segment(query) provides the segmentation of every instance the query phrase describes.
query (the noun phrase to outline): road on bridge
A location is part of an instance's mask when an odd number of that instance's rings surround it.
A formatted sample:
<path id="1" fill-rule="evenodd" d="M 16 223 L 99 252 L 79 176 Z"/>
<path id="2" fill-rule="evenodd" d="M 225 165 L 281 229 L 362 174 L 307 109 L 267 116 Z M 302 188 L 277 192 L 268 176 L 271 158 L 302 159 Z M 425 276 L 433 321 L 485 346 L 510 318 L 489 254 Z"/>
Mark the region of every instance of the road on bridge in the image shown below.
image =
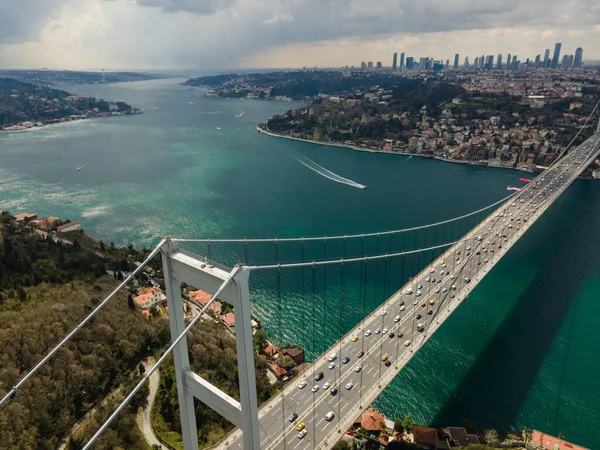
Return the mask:
<path id="1" fill-rule="evenodd" d="M 261 448 L 301 450 L 311 448 L 330 448 L 359 415 L 380 393 L 445 320 L 460 304 L 474 287 L 519 238 L 570 184 L 598 155 L 598 137 L 594 136 L 574 150 L 524 188 L 427 267 L 314 362 L 311 368 L 259 409 Z M 222 441 L 218 448 L 242 449 L 241 432 L 238 428 Z M 297 427 L 303 423 L 307 434 L 300 435 Z M 314 377 L 321 372 L 324 376 L 317 381 Z M 325 418 L 330 411 L 333 415 L 332 421 Z M 331 392 L 332 387 L 338 389 L 336 394 Z M 291 420 L 292 414 L 298 414 L 297 418 Z M 388 367 L 382 359 L 390 361 Z M 333 353 L 336 359 L 328 360 Z M 342 363 L 347 356 L 350 361 Z"/>

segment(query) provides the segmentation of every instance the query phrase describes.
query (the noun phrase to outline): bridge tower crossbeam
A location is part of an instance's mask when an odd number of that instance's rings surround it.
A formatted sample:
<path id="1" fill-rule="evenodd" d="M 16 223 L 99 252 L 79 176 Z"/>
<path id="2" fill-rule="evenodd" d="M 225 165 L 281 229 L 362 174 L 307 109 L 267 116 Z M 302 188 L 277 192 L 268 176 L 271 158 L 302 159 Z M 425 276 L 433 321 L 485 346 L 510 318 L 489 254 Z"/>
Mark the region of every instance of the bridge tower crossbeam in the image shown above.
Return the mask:
<path id="1" fill-rule="evenodd" d="M 188 343 L 186 337 L 180 340 L 173 352 L 184 450 L 198 450 L 198 443 L 194 402 L 194 397 L 201 401 L 242 430 L 244 449 L 260 450 L 258 411 L 251 320 L 251 309 L 249 293 L 249 270 L 239 267 L 228 286 L 220 293 L 220 299 L 234 306 L 236 315 L 236 344 L 239 379 L 240 401 L 237 401 L 192 371 L 190 367 Z M 181 294 L 181 283 L 186 283 L 214 295 L 222 284 L 230 277 L 229 273 L 208 263 L 199 256 L 179 249 L 176 242 L 168 240 L 161 250 L 169 314 L 171 336 L 173 341 L 185 330 L 184 315 Z"/>

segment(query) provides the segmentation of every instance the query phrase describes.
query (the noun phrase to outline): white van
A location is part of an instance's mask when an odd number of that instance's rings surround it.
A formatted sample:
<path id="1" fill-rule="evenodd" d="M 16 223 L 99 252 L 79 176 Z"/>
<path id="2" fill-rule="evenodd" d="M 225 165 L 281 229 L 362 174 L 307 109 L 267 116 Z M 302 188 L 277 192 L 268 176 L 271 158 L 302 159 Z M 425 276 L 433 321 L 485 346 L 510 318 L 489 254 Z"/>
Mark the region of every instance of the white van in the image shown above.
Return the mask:
<path id="1" fill-rule="evenodd" d="M 330 411 L 331 412 L 328 412 L 326 416 L 325 415 L 325 419 L 328 421 L 330 421 L 335 417 L 334 412 Z"/>
<path id="2" fill-rule="evenodd" d="M 337 357 L 336 353 L 332 353 L 328 358 L 328 359 L 330 362 L 334 361 Z"/>

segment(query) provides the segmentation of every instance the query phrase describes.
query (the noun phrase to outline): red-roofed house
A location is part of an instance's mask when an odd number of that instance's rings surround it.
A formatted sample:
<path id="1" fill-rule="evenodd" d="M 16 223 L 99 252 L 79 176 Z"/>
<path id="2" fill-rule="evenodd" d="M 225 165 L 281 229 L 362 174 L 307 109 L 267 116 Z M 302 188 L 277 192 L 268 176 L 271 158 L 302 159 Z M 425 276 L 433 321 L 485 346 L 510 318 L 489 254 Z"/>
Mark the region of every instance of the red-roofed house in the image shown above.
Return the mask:
<path id="1" fill-rule="evenodd" d="M 412 425 L 414 442 L 418 444 L 425 445 L 429 446 L 431 449 L 435 449 L 438 439 L 438 434 L 436 429 L 432 428 L 425 427 Z"/>
<path id="2" fill-rule="evenodd" d="M 272 357 L 278 353 L 279 349 L 277 346 L 273 345 L 269 345 L 265 347 L 263 351 L 267 356 Z"/>
<path id="3" fill-rule="evenodd" d="M 192 300 L 198 303 L 202 306 L 204 306 L 210 301 L 211 297 L 211 295 L 201 290 L 197 290 L 197 291 L 190 292 L 189 297 Z"/>
<path id="4" fill-rule="evenodd" d="M 60 218 L 56 217 L 48 217 L 46 218 L 38 219 L 37 226 L 39 229 L 49 231 L 54 224 L 59 221 L 60 221 Z"/>
<path id="5" fill-rule="evenodd" d="M 541 432 L 537 430 L 533 430 L 532 444 L 534 445 L 536 449 L 559 450 L 590 450 L 583 447 L 570 443 L 566 441 Z"/>
<path id="6" fill-rule="evenodd" d="M 234 327 L 235 325 L 235 318 L 234 313 L 231 313 L 231 312 L 224 315 L 220 316 L 220 321 L 227 325 L 229 327 Z"/>
<path id="7" fill-rule="evenodd" d="M 278 364 L 273 362 L 270 366 L 270 368 L 275 375 L 279 378 L 283 378 L 283 377 L 287 376 L 288 372 L 282 367 Z"/>
<path id="8" fill-rule="evenodd" d="M 64 224 L 57 227 L 57 231 L 61 233 L 64 233 L 79 230 L 81 229 L 81 225 L 80 222 L 71 222 Z"/>
<path id="9" fill-rule="evenodd" d="M 144 309 L 149 309 L 157 304 L 162 301 L 166 300 L 166 296 L 161 290 L 154 288 L 147 288 L 139 291 L 139 295 L 132 297 L 137 307 Z"/>
<path id="10" fill-rule="evenodd" d="M 27 223 L 29 222 L 37 219 L 37 214 L 25 213 L 15 214 L 15 219 L 19 222 L 23 222 Z"/>
<path id="11" fill-rule="evenodd" d="M 381 423 L 385 423 L 385 418 L 379 413 L 375 411 L 365 411 L 361 416 L 359 421 L 361 426 L 372 434 L 377 434 L 382 431 Z"/>

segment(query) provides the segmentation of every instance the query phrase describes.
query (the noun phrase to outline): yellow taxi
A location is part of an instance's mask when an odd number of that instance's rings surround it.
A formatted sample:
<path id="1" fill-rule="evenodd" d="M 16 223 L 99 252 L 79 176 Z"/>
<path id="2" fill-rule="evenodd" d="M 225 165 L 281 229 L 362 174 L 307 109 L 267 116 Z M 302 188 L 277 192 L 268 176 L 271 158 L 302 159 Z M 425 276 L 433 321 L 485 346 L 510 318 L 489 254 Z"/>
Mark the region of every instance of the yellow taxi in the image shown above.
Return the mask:
<path id="1" fill-rule="evenodd" d="M 434 305 L 435 301 L 434 300 L 430 300 L 429 303 L 430 305 Z"/>
<path id="2" fill-rule="evenodd" d="M 359 337 L 356 335 L 355 334 L 352 338 L 352 342 L 354 342 L 358 341 Z"/>
<path id="3" fill-rule="evenodd" d="M 381 357 L 381 360 L 385 362 L 388 358 L 388 356 L 389 355 L 385 354 Z"/>
<path id="4" fill-rule="evenodd" d="M 304 424 L 303 422 L 299 424 L 296 429 L 298 430 L 296 431 L 300 431 L 304 429 L 305 427 L 305 422 Z"/>

